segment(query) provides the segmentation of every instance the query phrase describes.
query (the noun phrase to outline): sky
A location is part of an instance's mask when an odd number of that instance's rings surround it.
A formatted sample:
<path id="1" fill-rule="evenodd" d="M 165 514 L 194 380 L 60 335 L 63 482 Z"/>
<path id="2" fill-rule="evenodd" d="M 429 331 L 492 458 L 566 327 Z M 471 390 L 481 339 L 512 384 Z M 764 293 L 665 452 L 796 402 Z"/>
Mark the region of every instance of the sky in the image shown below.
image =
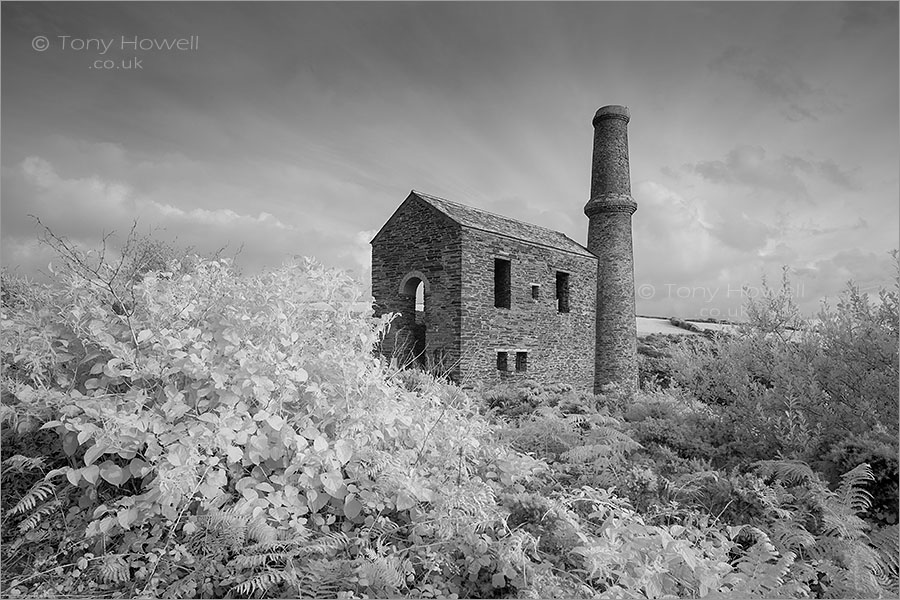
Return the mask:
<path id="1" fill-rule="evenodd" d="M 776 283 L 787 266 L 797 302 L 808 315 L 836 297 L 850 279 L 871 294 L 892 283 L 897 268 L 889 253 L 900 245 L 900 121 L 897 2 L 546 2 L 270 3 L 228 2 L 59 3 L 3 2 L 0 59 L 0 254 L 3 266 L 39 279 L 54 255 L 38 242 L 34 216 L 76 244 L 94 248 L 110 231 L 123 238 L 137 218 L 139 231 L 205 252 L 240 250 L 237 261 L 245 274 L 279 266 L 297 254 L 349 270 L 368 285 L 372 237 L 413 189 L 560 231 L 586 244 L 593 114 L 603 104 L 628 105 L 632 193 L 638 205 L 633 221 L 637 314 L 740 319 L 746 296 L 757 294 L 763 276 Z"/>

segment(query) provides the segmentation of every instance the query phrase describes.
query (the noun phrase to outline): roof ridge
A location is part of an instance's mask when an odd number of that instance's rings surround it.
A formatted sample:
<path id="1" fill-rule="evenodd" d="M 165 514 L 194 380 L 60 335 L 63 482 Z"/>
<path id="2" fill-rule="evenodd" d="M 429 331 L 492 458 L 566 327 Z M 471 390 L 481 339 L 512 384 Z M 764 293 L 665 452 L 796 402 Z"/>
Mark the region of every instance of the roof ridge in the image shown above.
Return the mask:
<path id="1" fill-rule="evenodd" d="M 413 189 L 410 195 L 418 198 L 424 203 L 461 226 L 484 231 L 575 254 L 596 257 L 586 247 L 563 232 L 540 225 L 520 220 L 468 205 L 459 203 Z"/>
<path id="2" fill-rule="evenodd" d="M 445 198 L 422 192 L 412 189 L 411 191 L 417 195 L 435 199 L 468 209 L 474 210 L 506 220 L 524 224 L 539 228 L 549 232 L 561 235 L 580 245 L 577 241 L 571 238 L 563 232 L 530 222 L 514 218 L 477 207 L 449 200 Z"/>

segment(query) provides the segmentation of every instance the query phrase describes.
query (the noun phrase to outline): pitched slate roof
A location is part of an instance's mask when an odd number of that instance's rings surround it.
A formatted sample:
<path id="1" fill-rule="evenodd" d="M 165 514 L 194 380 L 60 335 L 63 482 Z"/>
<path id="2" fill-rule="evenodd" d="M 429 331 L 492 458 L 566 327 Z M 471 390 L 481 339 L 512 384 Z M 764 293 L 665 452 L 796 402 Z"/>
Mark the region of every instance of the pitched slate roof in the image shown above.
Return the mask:
<path id="1" fill-rule="evenodd" d="M 559 232 L 492 213 L 413 190 L 410 193 L 464 227 L 479 230 L 588 257 L 596 257 L 591 252 L 564 234 Z"/>

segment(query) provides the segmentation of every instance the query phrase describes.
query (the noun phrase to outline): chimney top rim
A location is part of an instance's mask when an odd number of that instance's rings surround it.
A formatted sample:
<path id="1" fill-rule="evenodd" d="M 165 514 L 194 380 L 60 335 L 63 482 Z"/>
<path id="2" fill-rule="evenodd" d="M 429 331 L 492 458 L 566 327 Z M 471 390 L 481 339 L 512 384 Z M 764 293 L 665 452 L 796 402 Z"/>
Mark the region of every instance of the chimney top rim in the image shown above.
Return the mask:
<path id="1" fill-rule="evenodd" d="M 626 122 L 630 121 L 630 111 L 626 106 L 620 105 L 607 105 L 598 109 L 592 121 L 595 123 L 600 120 L 611 118 L 617 118 L 625 120 Z"/>

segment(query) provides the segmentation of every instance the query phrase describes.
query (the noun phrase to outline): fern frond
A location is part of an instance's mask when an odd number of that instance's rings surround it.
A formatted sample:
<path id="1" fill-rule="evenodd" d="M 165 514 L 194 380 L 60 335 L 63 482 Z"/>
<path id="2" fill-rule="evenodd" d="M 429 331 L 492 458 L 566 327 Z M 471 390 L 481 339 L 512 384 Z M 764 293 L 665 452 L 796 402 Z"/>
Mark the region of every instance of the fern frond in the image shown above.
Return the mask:
<path id="1" fill-rule="evenodd" d="M 590 430 L 584 435 L 596 440 L 602 440 L 605 442 L 614 444 L 619 443 L 633 445 L 637 444 L 630 436 L 614 426 L 592 424 Z"/>
<path id="2" fill-rule="evenodd" d="M 251 520 L 247 523 L 247 528 L 246 532 L 247 538 L 255 541 L 259 543 L 273 543 L 277 541 L 279 537 L 278 530 L 267 524 L 263 518 L 258 517 Z"/>
<path id="3" fill-rule="evenodd" d="M 363 562 L 357 569 L 357 573 L 360 578 L 360 582 L 377 591 L 381 596 L 385 592 L 390 595 L 396 595 L 397 591 L 405 585 L 405 577 L 401 571 L 401 562 L 396 556 L 378 556 L 372 561 Z"/>
<path id="4" fill-rule="evenodd" d="M 872 546 L 878 554 L 878 564 L 881 571 L 891 587 L 896 587 L 900 576 L 900 529 L 896 524 L 879 530 L 869 535 L 870 542 Z"/>
<path id="5" fill-rule="evenodd" d="M 882 597 L 891 595 L 890 590 L 896 587 L 896 578 L 892 581 L 885 572 L 881 555 L 875 547 L 869 545 L 861 538 L 848 538 L 834 534 L 819 536 L 816 545 L 809 549 L 809 557 L 819 571 L 827 576 L 827 597 Z"/>
<path id="6" fill-rule="evenodd" d="M 626 434 L 612 427 L 604 426 L 599 426 L 584 434 L 582 442 L 562 454 L 562 459 L 578 463 L 605 461 L 622 456 L 642 446 Z"/>
<path id="7" fill-rule="evenodd" d="M 252 569 L 279 564 L 285 564 L 292 559 L 313 554 L 332 554 L 350 545 L 351 541 L 343 532 L 328 534 L 309 544 L 303 536 L 290 540 L 260 542 L 247 546 L 236 556 L 228 564 L 242 568 Z"/>
<path id="8" fill-rule="evenodd" d="M 287 542 L 301 542 L 310 536 L 309 530 L 282 532 L 268 524 L 263 517 L 253 517 L 238 512 L 232 507 L 226 510 L 210 509 L 208 513 L 199 519 L 200 530 L 191 537 L 191 546 L 204 556 L 213 556 L 228 551 L 234 552 L 243 549 L 241 554 L 260 553 L 277 548 L 283 548 Z M 281 540 L 287 536 L 291 536 L 289 540 Z M 253 542 L 249 547 L 246 545 Z"/>
<path id="9" fill-rule="evenodd" d="M 795 522 L 790 519 L 776 521 L 770 529 L 770 538 L 778 550 L 783 554 L 788 551 L 800 552 L 799 551 L 813 546 L 816 542 L 816 538 L 800 523 Z"/>
<path id="10" fill-rule="evenodd" d="M 302 544 L 303 540 L 299 539 L 293 540 L 281 540 L 250 543 L 243 547 L 241 554 L 262 554 L 272 552 L 288 552 Z"/>
<path id="11" fill-rule="evenodd" d="M 333 597 L 343 589 L 347 589 L 353 584 L 348 584 L 354 574 L 355 562 L 343 559 L 324 558 L 309 561 L 298 575 L 298 596 L 318 598 L 323 597 Z"/>
<path id="12" fill-rule="evenodd" d="M 232 588 L 233 593 L 239 596 L 248 596 L 267 591 L 276 585 L 283 583 L 287 583 L 296 587 L 299 583 L 295 574 L 289 571 L 281 570 L 269 570 L 254 576 L 246 581 Z"/>
<path id="13" fill-rule="evenodd" d="M 490 527 L 501 519 L 501 514 L 497 506 L 492 490 L 479 482 L 473 481 L 473 485 L 457 486 L 453 491 L 449 491 L 436 502 L 429 514 L 434 520 L 434 532 L 440 539 L 448 539 L 456 536 L 463 530 L 480 532 Z"/>
<path id="14" fill-rule="evenodd" d="M 883 589 L 878 580 L 877 574 L 879 570 L 879 556 L 875 549 L 861 542 L 851 543 L 844 555 L 847 568 L 847 582 L 851 588 L 867 597 L 873 597 L 882 596 Z"/>
<path id="15" fill-rule="evenodd" d="M 130 571 L 128 563 L 121 555 L 106 555 L 97 566 L 97 570 L 101 580 L 107 583 L 120 583 L 130 579 Z"/>
<path id="16" fill-rule="evenodd" d="M 614 428 L 622 427 L 622 421 L 609 415 L 601 413 L 594 413 L 590 415 L 590 422 L 596 426 L 602 426 Z"/>
<path id="17" fill-rule="evenodd" d="M 784 481 L 788 483 L 797 484 L 805 482 L 814 481 L 816 476 L 812 469 L 804 462 L 793 460 L 762 460 L 752 464 L 758 470 L 763 477 L 773 477 L 778 480 Z"/>
<path id="18" fill-rule="evenodd" d="M 301 546 L 297 550 L 302 554 L 320 554 L 333 553 L 346 548 L 351 544 L 351 541 L 345 533 L 341 532 L 331 532 L 320 538 L 314 543 Z"/>
<path id="19" fill-rule="evenodd" d="M 2 461 L 2 465 L 10 470 L 10 472 L 20 473 L 24 473 L 25 471 L 42 470 L 46 467 L 43 457 L 27 457 L 21 454 L 17 454 Z"/>
<path id="20" fill-rule="evenodd" d="M 744 555 L 737 559 L 735 565 L 738 569 L 748 576 L 753 578 L 761 572 L 766 570 L 770 562 L 778 558 L 778 554 L 774 546 L 770 541 L 762 539 L 758 541 L 746 551 Z"/>
<path id="21" fill-rule="evenodd" d="M 352 564 L 345 560 L 322 559 L 309 561 L 298 570 L 293 563 L 284 569 L 269 569 L 252 577 L 232 588 L 232 594 L 239 597 L 261 594 L 282 583 L 291 587 L 286 591 L 289 597 L 333 597 L 337 592 L 346 587 L 353 574 Z"/>
<path id="22" fill-rule="evenodd" d="M 361 537 L 377 538 L 381 538 L 391 534 L 399 530 L 401 527 L 392 521 L 387 517 L 382 516 L 369 527 L 362 530 Z"/>
<path id="23" fill-rule="evenodd" d="M 437 513 L 449 516 L 465 516 L 471 518 L 488 517 L 495 516 L 496 502 L 494 491 L 490 487 L 474 480 L 468 484 L 457 486 L 437 502 L 435 508 Z"/>
<path id="24" fill-rule="evenodd" d="M 33 529 L 49 514 L 58 509 L 61 504 L 59 500 L 55 500 L 43 505 L 36 510 L 27 518 L 18 524 L 19 533 L 25 533 Z"/>
<path id="25" fill-rule="evenodd" d="M 231 510 L 223 511 L 212 509 L 207 514 L 197 519 L 199 530 L 190 537 L 190 546 L 192 550 L 204 557 L 213 557 L 229 551 L 235 551 L 244 545 L 247 526 L 247 519 L 243 516 L 234 514 Z"/>
<path id="26" fill-rule="evenodd" d="M 871 504 L 871 495 L 863 488 L 867 483 L 875 479 L 870 466 L 866 463 L 862 463 L 841 477 L 841 483 L 837 491 L 838 498 L 842 505 L 854 513 L 858 513 L 867 511 Z"/>
<path id="27" fill-rule="evenodd" d="M 39 502 L 45 502 L 49 497 L 55 493 L 56 485 L 46 480 L 40 480 L 33 485 L 29 490 L 17 503 L 17 504 L 7 511 L 7 515 L 14 515 L 19 514 L 33 510 Z"/>
<path id="28" fill-rule="evenodd" d="M 833 598 L 867 598 L 884 597 L 886 590 L 881 586 L 875 573 L 861 564 L 866 561 L 855 560 L 850 556 L 845 556 L 842 564 L 834 560 L 827 560 L 820 562 L 817 566 L 827 577 L 827 584 L 826 597 Z"/>
<path id="29" fill-rule="evenodd" d="M 740 595 L 768 597 L 779 596 L 778 591 L 784 584 L 785 577 L 794 563 L 796 556 L 793 552 L 787 552 L 779 557 L 778 553 L 773 545 L 769 541 L 761 540 L 752 546 L 745 555 L 738 559 L 735 565 L 738 571 L 744 575 L 743 585 L 734 591 Z"/>
<path id="30" fill-rule="evenodd" d="M 871 471 L 867 465 L 861 465 L 842 476 L 842 484 L 836 492 L 829 491 L 815 474 L 807 480 L 808 488 L 807 492 L 817 505 L 822 520 L 821 535 L 824 539 L 832 537 L 854 540 L 862 537 L 869 526 L 856 514 L 868 508 L 870 501 L 870 496 L 861 486 L 871 478 Z M 755 464 L 765 473 L 788 479 L 808 476 L 808 467 L 798 461 L 761 461 Z M 794 475 L 789 475 L 787 471 L 794 471 L 794 467 L 799 466 Z M 794 517 L 790 514 L 780 518 L 790 520 Z"/>
<path id="31" fill-rule="evenodd" d="M 818 580 L 819 572 L 814 564 L 807 560 L 805 558 L 793 563 L 785 581 L 796 583 L 800 585 L 807 586 L 805 592 L 793 595 L 792 597 L 804 597 L 809 595 L 808 583 Z"/>
<path id="32" fill-rule="evenodd" d="M 742 543 L 752 542 L 753 545 L 760 543 L 767 543 L 771 544 L 771 540 L 766 532 L 752 525 L 743 525 L 735 539 L 742 540 Z"/>
<path id="33" fill-rule="evenodd" d="M 216 508 L 211 508 L 205 516 L 206 521 L 210 527 L 217 528 L 232 528 L 246 523 L 249 518 L 236 512 L 234 507 L 230 507 L 229 509 L 223 510 Z"/>
<path id="34" fill-rule="evenodd" d="M 839 535 L 831 534 L 820 534 L 816 540 L 816 544 L 807 550 L 807 554 L 810 559 L 818 562 L 839 560 L 847 544 L 847 539 Z"/>
<path id="35" fill-rule="evenodd" d="M 682 498 L 697 499 L 702 491 L 708 488 L 710 482 L 717 483 L 720 478 L 720 474 L 714 470 L 702 470 L 695 472 L 687 473 L 678 477 L 673 484 L 673 492 L 676 498 Z"/>
<path id="36" fill-rule="evenodd" d="M 241 553 L 229 562 L 230 566 L 238 567 L 244 569 L 254 569 L 279 563 L 284 563 L 296 554 L 296 552 L 281 550 L 272 550 L 272 551 L 248 553 Z"/>
<path id="37" fill-rule="evenodd" d="M 823 533 L 827 535 L 835 535 L 847 539 L 859 539 L 869 527 L 865 521 L 848 510 L 848 508 L 832 500 L 825 503 L 822 514 L 823 522 Z"/>
<path id="38" fill-rule="evenodd" d="M 361 458 L 360 465 L 363 469 L 364 473 L 371 479 L 375 480 L 386 472 L 395 471 L 402 471 L 407 466 L 406 457 L 398 454 L 393 454 L 385 452 L 377 452 Z"/>

